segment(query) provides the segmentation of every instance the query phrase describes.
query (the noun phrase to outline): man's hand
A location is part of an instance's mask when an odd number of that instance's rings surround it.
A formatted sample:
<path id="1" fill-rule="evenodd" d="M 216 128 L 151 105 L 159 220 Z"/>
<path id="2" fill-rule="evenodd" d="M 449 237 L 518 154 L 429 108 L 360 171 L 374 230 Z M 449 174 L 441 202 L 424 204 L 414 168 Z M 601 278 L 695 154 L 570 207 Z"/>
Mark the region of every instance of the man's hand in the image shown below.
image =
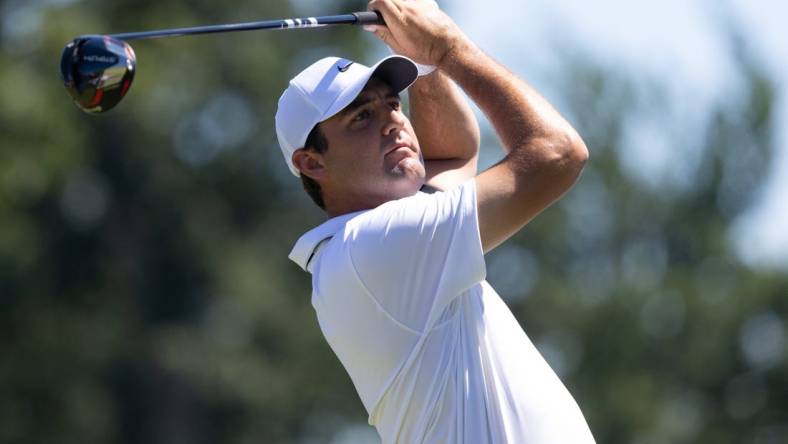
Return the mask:
<path id="1" fill-rule="evenodd" d="M 421 64 L 440 66 L 446 56 L 456 44 L 466 38 L 450 17 L 441 11 L 434 0 L 372 0 L 368 5 L 368 10 L 381 12 L 387 26 L 365 26 L 365 29 L 372 31 L 385 43 L 397 53 L 408 57 Z"/>

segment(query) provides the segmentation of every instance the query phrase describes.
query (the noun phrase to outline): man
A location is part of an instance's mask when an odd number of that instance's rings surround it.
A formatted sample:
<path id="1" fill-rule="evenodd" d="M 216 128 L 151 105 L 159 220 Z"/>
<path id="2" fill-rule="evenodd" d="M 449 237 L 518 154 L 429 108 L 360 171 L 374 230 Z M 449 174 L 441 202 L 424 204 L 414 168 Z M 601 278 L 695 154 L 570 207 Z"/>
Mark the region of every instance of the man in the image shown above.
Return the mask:
<path id="1" fill-rule="evenodd" d="M 396 52 L 422 64 L 436 66 L 436 72 L 417 80 L 417 67 L 405 57 L 392 56 L 369 68 L 348 60 L 333 58 L 321 59 L 294 78 L 280 99 L 276 119 L 277 134 L 291 172 L 301 177 L 307 191 L 329 216 L 329 221 L 304 234 L 289 256 L 312 275 L 312 301 L 323 334 L 348 372 L 370 417 L 384 443 L 509 443 L 526 444 L 594 442 L 581 411 L 568 391 L 536 350 L 499 296 L 485 281 L 484 255 L 511 236 L 573 185 L 588 157 L 586 147 L 571 126 L 536 92 L 478 49 L 431 0 L 372 0 L 368 8 L 381 12 L 388 26 L 369 28 Z M 457 83 L 490 119 L 507 153 L 502 161 L 476 176 L 479 134 L 476 120 L 452 82 Z M 416 80 L 410 94 L 414 124 L 402 113 L 398 94 Z"/>

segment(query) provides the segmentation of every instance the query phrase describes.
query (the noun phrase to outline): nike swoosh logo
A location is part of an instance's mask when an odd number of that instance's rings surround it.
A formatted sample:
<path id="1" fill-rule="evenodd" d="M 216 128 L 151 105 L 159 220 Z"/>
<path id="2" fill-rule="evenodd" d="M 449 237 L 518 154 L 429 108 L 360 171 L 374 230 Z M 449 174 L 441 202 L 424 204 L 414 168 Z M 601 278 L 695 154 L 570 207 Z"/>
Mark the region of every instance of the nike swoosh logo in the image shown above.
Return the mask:
<path id="1" fill-rule="evenodd" d="M 350 61 L 347 65 L 343 66 L 337 66 L 337 68 L 339 72 L 346 72 L 353 63 L 354 65 L 354 62 Z"/>

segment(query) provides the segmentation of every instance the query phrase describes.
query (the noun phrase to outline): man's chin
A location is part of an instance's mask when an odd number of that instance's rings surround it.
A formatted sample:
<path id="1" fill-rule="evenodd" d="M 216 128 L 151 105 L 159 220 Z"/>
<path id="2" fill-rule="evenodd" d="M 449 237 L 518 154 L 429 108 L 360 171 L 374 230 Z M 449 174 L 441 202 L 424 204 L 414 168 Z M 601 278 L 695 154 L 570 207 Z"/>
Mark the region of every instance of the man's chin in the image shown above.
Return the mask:
<path id="1" fill-rule="evenodd" d="M 406 180 L 424 180 L 425 174 L 425 169 L 423 164 L 418 159 L 412 158 L 405 158 L 398 162 L 389 172 L 392 176 Z"/>

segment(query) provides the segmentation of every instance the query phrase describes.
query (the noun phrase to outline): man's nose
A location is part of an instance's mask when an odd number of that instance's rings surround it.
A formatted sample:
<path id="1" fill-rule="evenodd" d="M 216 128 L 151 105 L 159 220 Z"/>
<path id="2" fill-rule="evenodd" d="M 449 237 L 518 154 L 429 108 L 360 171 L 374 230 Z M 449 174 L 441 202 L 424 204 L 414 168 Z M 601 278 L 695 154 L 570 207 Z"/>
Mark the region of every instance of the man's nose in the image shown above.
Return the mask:
<path id="1" fill-rule="evenodd" d="M 392 133 L 392 131 L 397 131 L 403 128 L 405 124 L 406 118 L 404 114 L 399 109 L 395 109 L 389 108 L 386 116 L 386 120 L 383 129 L 383 135 L 388 135 Z"/>

